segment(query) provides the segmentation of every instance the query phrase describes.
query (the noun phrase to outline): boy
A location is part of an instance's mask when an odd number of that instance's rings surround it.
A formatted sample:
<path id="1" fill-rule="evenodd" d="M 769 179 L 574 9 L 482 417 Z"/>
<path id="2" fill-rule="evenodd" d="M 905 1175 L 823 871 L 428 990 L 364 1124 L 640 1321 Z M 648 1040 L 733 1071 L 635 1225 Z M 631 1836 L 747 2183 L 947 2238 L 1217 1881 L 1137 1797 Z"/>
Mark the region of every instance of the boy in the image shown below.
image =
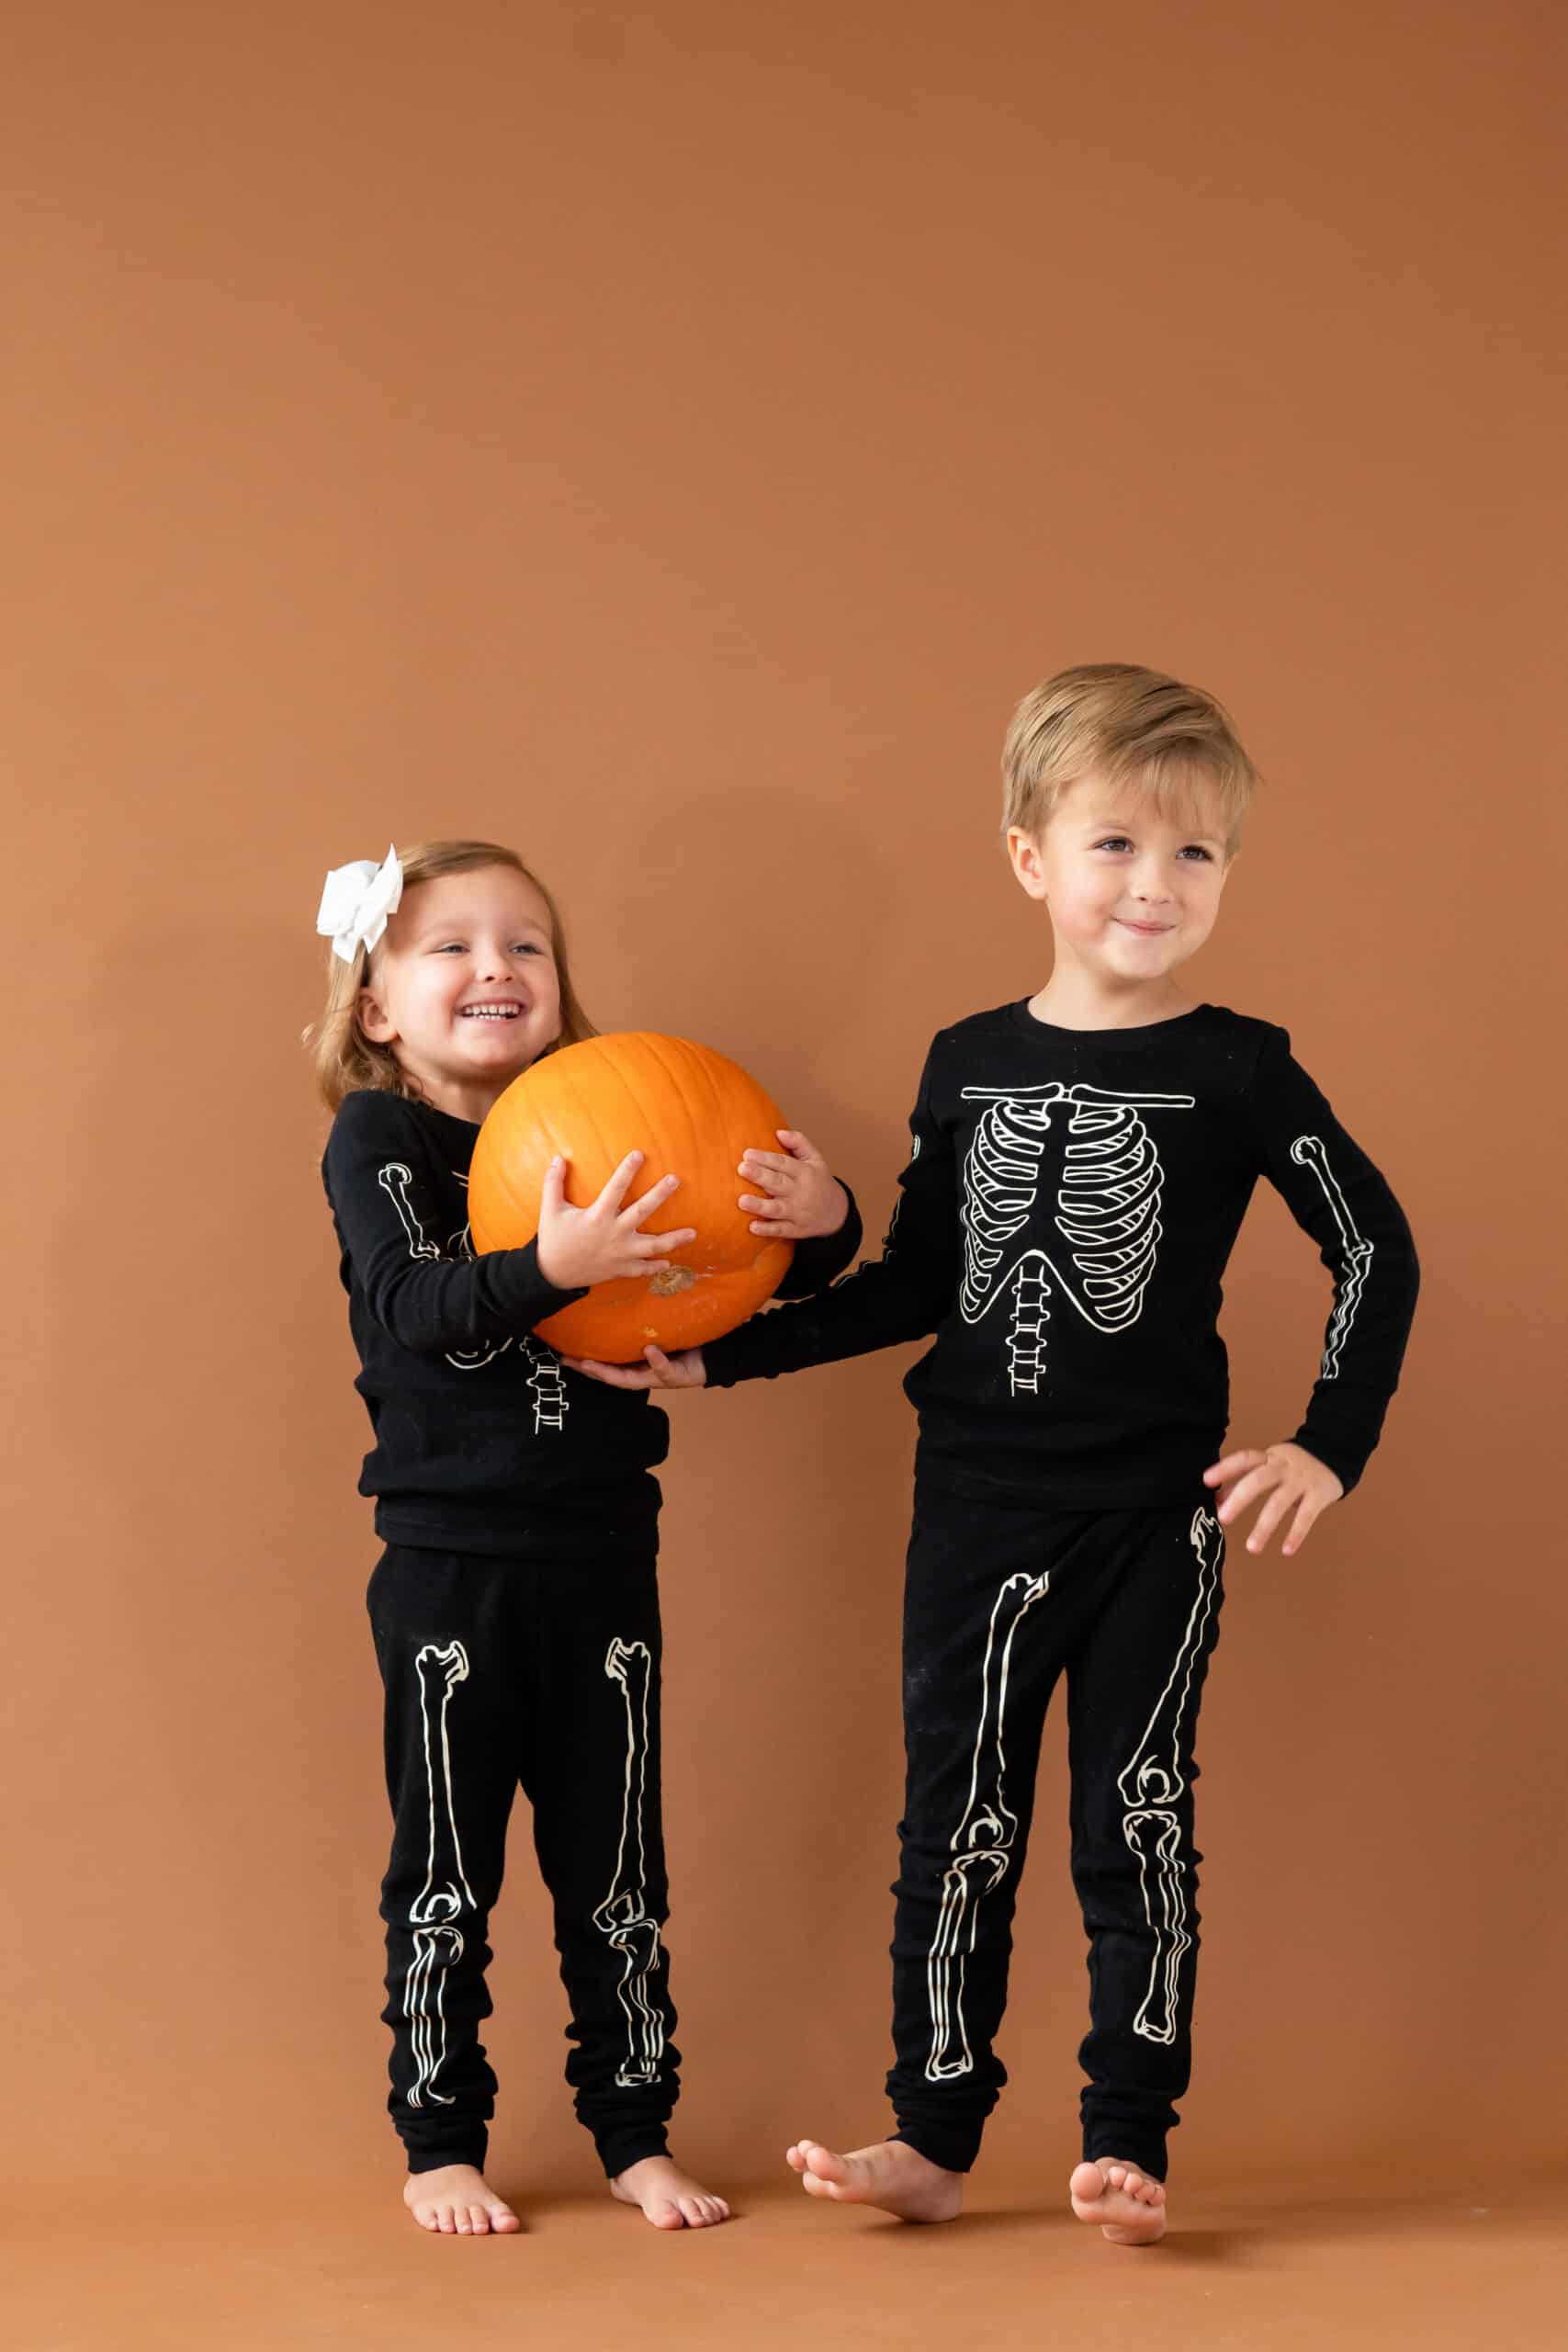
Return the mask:
<path id="1" fill-rule="evenodd" d="M 1067 1675 L 1073 1871 L 1090 1945 L 1091 2027 L 1083 2047 L 1083 2158 L 1069 2184 L 1074 2211 L 1119 2244 L 1151 2244 L 1165 2229 L 1166 2138 L 1187 2083 L 1198 1923 L 1191 1794 L 1195 1720 L 1220 1604 L 1225 1526 L 1261 1503 L 1247 1548 L 1258 1554 L 1280 1529 L 1288 1555 L 1362 1473 L 1395 1387 L 1417 1293 L 1417 1260 L 1400 1204 L 1270 1024 L 1193 1000 L 1176 976 L 1213 929 L 1257 775 L 1224 711 L 1205 693 L 1120 663 L 1065 671 L 1020 704 L 1004 745 L 1007 847 L 1018 882 L 1049 911 L 1055 942 L 1051 978 L 1033 997 L 960 1022 L 932 1042 L 911 1120 L 912 1152 L 883 1255 L 814 1300 L 773 1310 L 702 1351 L 626 1370 L 583 1366 L 621 1385 L 728 1385 L 936 1333 L 905 1384 L 920 1420 L 905 1610 L 906 1802 L 894 1943 L 895 2136 L 846 2155 L 803 2140 L 787 2155 L 809 2193 L 920 2220 L 953 2219 L 1005 2072 L 994 2054 L 1043 1716 L 1057 1675 Z M 1215 1328 L 1224 1267 L 1258 1175 L 1273 1182 L 1334 1274 L 1334 1298 L 1320 1373 L 1303 1424 L 1290 1442 L 1222 1453 L 1228 1406 L 1225 1350 Z M 740 1172 L 771 1201 L 795 1180 L 779 1155 L 750 1154 Z"/>

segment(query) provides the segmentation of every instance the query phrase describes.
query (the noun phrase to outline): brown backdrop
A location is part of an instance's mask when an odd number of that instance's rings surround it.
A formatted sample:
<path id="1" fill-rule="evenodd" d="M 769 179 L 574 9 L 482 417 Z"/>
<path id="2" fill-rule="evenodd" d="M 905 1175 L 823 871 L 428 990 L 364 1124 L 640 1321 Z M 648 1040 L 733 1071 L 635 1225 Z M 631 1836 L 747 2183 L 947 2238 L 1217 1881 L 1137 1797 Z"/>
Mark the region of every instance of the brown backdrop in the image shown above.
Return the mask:
<path id="1" fill-rule="evenodd" d="M 1192 674 L 1229 701 L 1269 776 L 1200 989 L 1280 1023 L 1408 1204 L 1427 1279 L 1406 1381 L 1366 1486 L 1291 1566 L 1239 1553 L 1202 1739 L 1207 1950 L 1186 2159 L 1232 2167 L 1269 2133 L 1308 2154 L 1547 2144 L 1563 1928 L 1554 1273 L 1561 1256 L 1559 699 L 1551 586 L 1561 550 L 1560 296 L 1549 270 L 1556 107 L 1549 6 L 231 6 L 56 2 L 12 16 L 8 41 L 6 719 L 17 786 L 6 910 L 12 949 L 9 1620 L 9 2146 L 29 2166 L 196 2154 L 205 2170 L 389 2165 L 374 1899 L 385 1834 L 364 1582 L 377 1548 L 353 1484 L 366 1437 L 316 1166 L 322 1129 L 296 1040 L 321 985 L 311 919 L 324 867 L 423 832 L 514 840 L 560 892 L 596 1021 L 699 1035 L 754 1067 L 885 1218 L 919 1055 L 934 1025 L 1042 981 L 1047 944 L 997 849 L 996 748 L 1015 695 L 1065 661 L 1130 656 Z M 785 2137 L 878 2128 L 898 1755 L 897 1620 L 910 1444 L 900 1354 L 722 1398 L 679 1399 L 666 1491 L 668 1792 L 689 2151 L 763 2169 Z M 998 2152 L 1067 2156 L 1084 1986 L 1055 1724 L 1022 1919 Z M 592 2173 L 558 2079 L 563 2007 L 522 1837 L 495 1968 L 507 2177 Z M 1261 1195 L 1229 1283 L 1238 1439 L 1290 1431 L 1314 1375 L 1328 1293 L 1314 1250 Z"/>

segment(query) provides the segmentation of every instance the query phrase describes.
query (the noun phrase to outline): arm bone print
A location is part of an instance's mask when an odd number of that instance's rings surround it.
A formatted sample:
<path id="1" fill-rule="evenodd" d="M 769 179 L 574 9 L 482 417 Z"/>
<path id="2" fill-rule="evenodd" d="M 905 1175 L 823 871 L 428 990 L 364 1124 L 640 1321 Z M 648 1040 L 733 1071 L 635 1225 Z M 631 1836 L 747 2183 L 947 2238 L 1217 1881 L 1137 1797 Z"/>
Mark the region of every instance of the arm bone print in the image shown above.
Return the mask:
<path id="1" fill-rule="evenodd" d="M 1371 1270 L 1374 1244 L 1361 1236 L 1330 1166 L 1320 1137 L 1305 1134 L 1292 1143 L 1291 1157 L 1297 1164 L 1310 1167 L 1319 1182 L 1344 1244 L 1345 1258 L 1321 1366 L 1321 1376 L 1328 1380 L 1337 1376 L 1340 1351 L 1349 1334 L 1358 1303 Z"/>
<path id="2" fill-rule="evenodd" d="M 472 1261 L 474 1255 L 468 1226 L 452 1236 L 446 1251 L 426 1236 L 412 1198 L 412 1170 L 404 1164 L 393 1162 L 380 1167 L 378 1179 L 395 1208 L 408 1238 L 411 1257 L 427 1262 Z M 529 1369 L 528 1385 L 534 1394 L 534 1420 L 536 1431 L 562 1429 L 569 1404 L 563 1368 L 552 1350 L 529 1334 L 518 1342 Z M 469 1351 L 446 1351 L 446 1361 L 459 1371 L 483 1370 L 514 1344 L 511 1339 Z M 467 1189 L 467 1177 L 454 1170 L 457 1182 Z"/>

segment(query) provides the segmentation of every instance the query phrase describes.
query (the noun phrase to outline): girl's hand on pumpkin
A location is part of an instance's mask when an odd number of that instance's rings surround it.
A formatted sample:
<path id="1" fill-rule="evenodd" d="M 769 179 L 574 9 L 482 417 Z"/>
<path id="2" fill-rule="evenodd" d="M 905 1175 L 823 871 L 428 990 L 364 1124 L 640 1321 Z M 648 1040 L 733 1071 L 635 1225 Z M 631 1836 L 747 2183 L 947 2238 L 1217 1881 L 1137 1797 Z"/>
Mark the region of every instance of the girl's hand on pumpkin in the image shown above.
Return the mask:
<path id="1" fill-rule="evenodd" d="M 605 1385 L 631 1390 L 702 1387 L 705 1383 L 705 1366 L 700 1347 L 668 1356 L 651 1343 L 646 1350 L 643 1364 L 615 1364 L 565 1355 L 561 1359 L 573 1369 Z"/>
<path id="2" fill-rule="evenodd" d="M 783 1153 L 747 1149 L 737 1171 L 760 1192 L 739 1196 L 738 1205 L 752 1218 L 749 1230 L 755 1236 L 792 1242 L 837 1233 L 848 1215 L 848 1197 L 818 1148 L 800 1131 L 778 1130 Z"/>
<path id="3" fill-rule="evenodd" d="M 1291 1514 L 1282 1551 L 1289 1557 L 1300 1549 L 1321 1512 L 1342 1497 L 1344 1489 L 1338 1476 L 1314 1455 L 1292 1442 L 1282 1442 L 1263 1450 L 1244 1449 L 1227 1454 L 1203 1473 L 1204 1483 L 1218 1489 L 1217 1519 L 1224 1525 L 1266 1496 L 1269 1498 L 1256 1521 L 1246 1548 L 1256 1555 L 1265 1549 L 1280 1521 Z"/>
<path id="4" fill-rule="evenodd" d="M 622 1161 L 593 1202 L 585 1209 L 573 1208 L 565 1198 L 567 1159 L 561 1155 L 552 1160 L 543 1184 L 536 1255 L 541 1274 L 558 1289 L 576 1289 L 615 1279 L 656 1273 L 669 1268 L 670 1252 L 697 1238 L 694 1227 L 647 1234 L 639 1230 L 645 1219 L 668 1201 L 681 1180 L 667 1174 L 629 1207 L 626 1198 L 643 1163 L 644 1154 L 634 1151 Z"/>

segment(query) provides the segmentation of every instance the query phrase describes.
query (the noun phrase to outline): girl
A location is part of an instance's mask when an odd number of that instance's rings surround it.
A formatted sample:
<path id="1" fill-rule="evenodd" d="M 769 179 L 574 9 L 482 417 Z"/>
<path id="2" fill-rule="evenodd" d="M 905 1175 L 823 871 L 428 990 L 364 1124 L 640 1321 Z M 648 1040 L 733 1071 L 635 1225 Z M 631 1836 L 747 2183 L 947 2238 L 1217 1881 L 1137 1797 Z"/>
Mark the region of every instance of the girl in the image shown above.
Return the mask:
<path id="1" fill-rule="evenodd" d="M 723 2222 L 729 2209 L 674 2165 L 666 2147 L 679 2065 L 662 1936 L 668 1900 L 660 1826 L 656 1479 L 669 1425 L 647 1399 L 579 1378 L 533 1333 L 538 1323 L 601 1281 L 659 1271 L 694 1231 L 643 1232 L 680 1183 L 672 1171 L 627 1206 L 643 1155 L 633 1152 L 587 1209 L 566 1203 L 564 1160 L 551 1167 L 535 1243 L 475 1259 L 467 1235 L 466 1177 L 479 1123 L 506 1085 L 542 1056 L 593 1035 L 572 988 L 559 918 L 548 893 L 512 850 L 482 842 L 438 842 L 329 874 L 317 927 L 333 937 L 328 1009 L 307 1036 L 333 1124 L 322 1166 L 374 1441 L 361 1480 L 384 1544 L 367 1599 L 386 1698 L 385 1750 L 395 1836 L 383 1889 L 393 2116 L 410 2163 L 404 2201 L 426 2230 L 480 2234 L 521 2226 L 482 2176 L 496 2081 L 482 2050 L 488 1917 L 501 1885 L 505 1827 L 517 1785 L 528 1795 L 571 2016 L 567 2074 L 615 2195 L 667 2230 Z M 759 1193 L 739 1196 L 755 1231 L 795 1242 L 787 1292 L 800 1296 L 829 1283 L 852 1258 L 861 1229 L 852 1202 L 804 1136 L 783 1130 Z"/>

